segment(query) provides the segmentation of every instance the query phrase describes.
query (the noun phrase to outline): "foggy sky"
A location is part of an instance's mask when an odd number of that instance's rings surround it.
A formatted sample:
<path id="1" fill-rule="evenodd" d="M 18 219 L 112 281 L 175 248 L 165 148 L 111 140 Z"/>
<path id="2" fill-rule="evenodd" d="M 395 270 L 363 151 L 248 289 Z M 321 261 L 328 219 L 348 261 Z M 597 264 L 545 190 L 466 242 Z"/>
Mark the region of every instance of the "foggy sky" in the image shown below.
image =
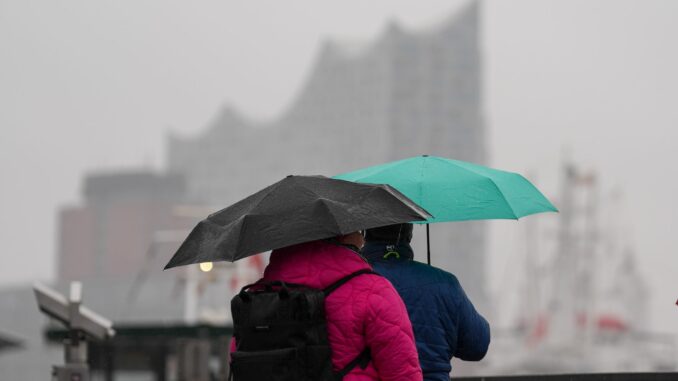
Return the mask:
<path id="1" fill-rule="evenodd" d="M 5 261 L 0 268 L 0 286 L 50 278 L 54 271 L 57 207 L 79 202 L 82 175 L 90 171 L 143 166 L 160 169 L 165 163 L 165 136 L 170 131 L 186 134 L 198 134 L 223 105 L 231 104 L 257 119 L 273 118 L 283 111 L 300 89 L 324 39 L 373 41 L 392 18 L 415 30 L 426 29 L 450 17 L 463 1 L 350 1 L 332 2 L 304 1 L 210 2 L 151 1 L 117 2 L 0 0 L 0 240 Z M 675 300 L 678 296 L 677 215 L 671 198 L 678 193 L 676 140 L 678 121 L 678 43 L 678 3 L 669 1 L 513 0 L 488 0 L 482 3 L 485 103 L 492 166 L 532 174 L 548 196 L 557 193 L 559 165 L 564 155 L 599 174 L 604 190 L 615 186 L 623 191 L 624 209 L 618 213 L 626 225 L 626 238 L 642 258 L 642 273 L 651 282 L 653 314 L 650 330 L 677 332 Z M 503 243 L 515 239 L 516 223 L 494 223 L 491 275 L 499 274 L 510 258 Z"/>

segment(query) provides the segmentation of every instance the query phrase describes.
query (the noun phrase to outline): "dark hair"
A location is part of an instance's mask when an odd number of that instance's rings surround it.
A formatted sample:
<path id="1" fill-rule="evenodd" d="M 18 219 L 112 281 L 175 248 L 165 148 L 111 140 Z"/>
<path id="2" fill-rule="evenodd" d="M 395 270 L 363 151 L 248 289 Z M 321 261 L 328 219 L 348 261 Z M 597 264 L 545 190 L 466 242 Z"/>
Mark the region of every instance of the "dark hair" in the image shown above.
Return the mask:
<path id="1" fill-rule="evenodd" d="M 405 243 L 410 243 L 412 238 L 413 226 L 411 223 L 405 223 L 403 224 L 397 224 L 374 228 L 366 230 L 365 240 L 368 242 L 373 242 L 378 241 L 387 242 L 392 244 Z"/>

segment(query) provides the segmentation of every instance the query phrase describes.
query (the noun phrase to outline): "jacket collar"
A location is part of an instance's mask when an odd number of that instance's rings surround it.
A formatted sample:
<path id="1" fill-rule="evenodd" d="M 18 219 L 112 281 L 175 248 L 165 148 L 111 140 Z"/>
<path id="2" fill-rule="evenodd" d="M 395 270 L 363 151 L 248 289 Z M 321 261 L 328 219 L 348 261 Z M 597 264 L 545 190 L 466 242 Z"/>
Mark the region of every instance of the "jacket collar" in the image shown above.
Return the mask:
<path id="1" fill-rule="evenodd" d="M 370 242 L 365 244 L 362 250 L 362 254 L 366 257 L 369 262 L 393 260 L 413 260 L 414 254 L 411 246 L 407 243 L 401 243 L 397 245 L 387 242 Z"/>

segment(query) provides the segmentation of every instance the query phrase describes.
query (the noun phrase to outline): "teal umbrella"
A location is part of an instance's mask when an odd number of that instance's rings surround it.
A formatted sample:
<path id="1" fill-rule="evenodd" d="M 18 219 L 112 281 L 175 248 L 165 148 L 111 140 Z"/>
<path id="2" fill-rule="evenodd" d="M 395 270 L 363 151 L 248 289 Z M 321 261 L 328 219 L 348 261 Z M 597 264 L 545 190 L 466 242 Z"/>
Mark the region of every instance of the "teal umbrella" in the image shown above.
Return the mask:
<path id="1" fill-rule="evenodd" d="M 467 162 L 439 157 L 424 155 L 370 167 L 339 175 L 334 178 L 363 183 L 388 184 L 395 188 L 429 212 L 434 217 L 414 223 L 427 223 L 427 247 L 429 239 L 428 224 L 439 222 L 496 219 L 516 219 L 536 213 L 558 211 L 539 190 L 520 174 L 503 171 Z M 430 264 L 430 247 L 427 251 Z"/>

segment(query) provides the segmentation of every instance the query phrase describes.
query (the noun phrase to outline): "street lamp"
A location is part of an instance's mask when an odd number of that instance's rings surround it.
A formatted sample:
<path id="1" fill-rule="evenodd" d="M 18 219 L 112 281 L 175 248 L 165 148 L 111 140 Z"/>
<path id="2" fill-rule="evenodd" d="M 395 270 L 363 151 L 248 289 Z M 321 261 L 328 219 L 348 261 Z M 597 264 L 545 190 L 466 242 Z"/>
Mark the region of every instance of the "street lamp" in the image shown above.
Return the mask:
<path id="1" fill-rule="evenodd" d="M 204 272 L 208 272 L 212 270 L 213 268 L 213 263 L 211 262 L 203 262 L 199 264 L 200 270 Z"/>

